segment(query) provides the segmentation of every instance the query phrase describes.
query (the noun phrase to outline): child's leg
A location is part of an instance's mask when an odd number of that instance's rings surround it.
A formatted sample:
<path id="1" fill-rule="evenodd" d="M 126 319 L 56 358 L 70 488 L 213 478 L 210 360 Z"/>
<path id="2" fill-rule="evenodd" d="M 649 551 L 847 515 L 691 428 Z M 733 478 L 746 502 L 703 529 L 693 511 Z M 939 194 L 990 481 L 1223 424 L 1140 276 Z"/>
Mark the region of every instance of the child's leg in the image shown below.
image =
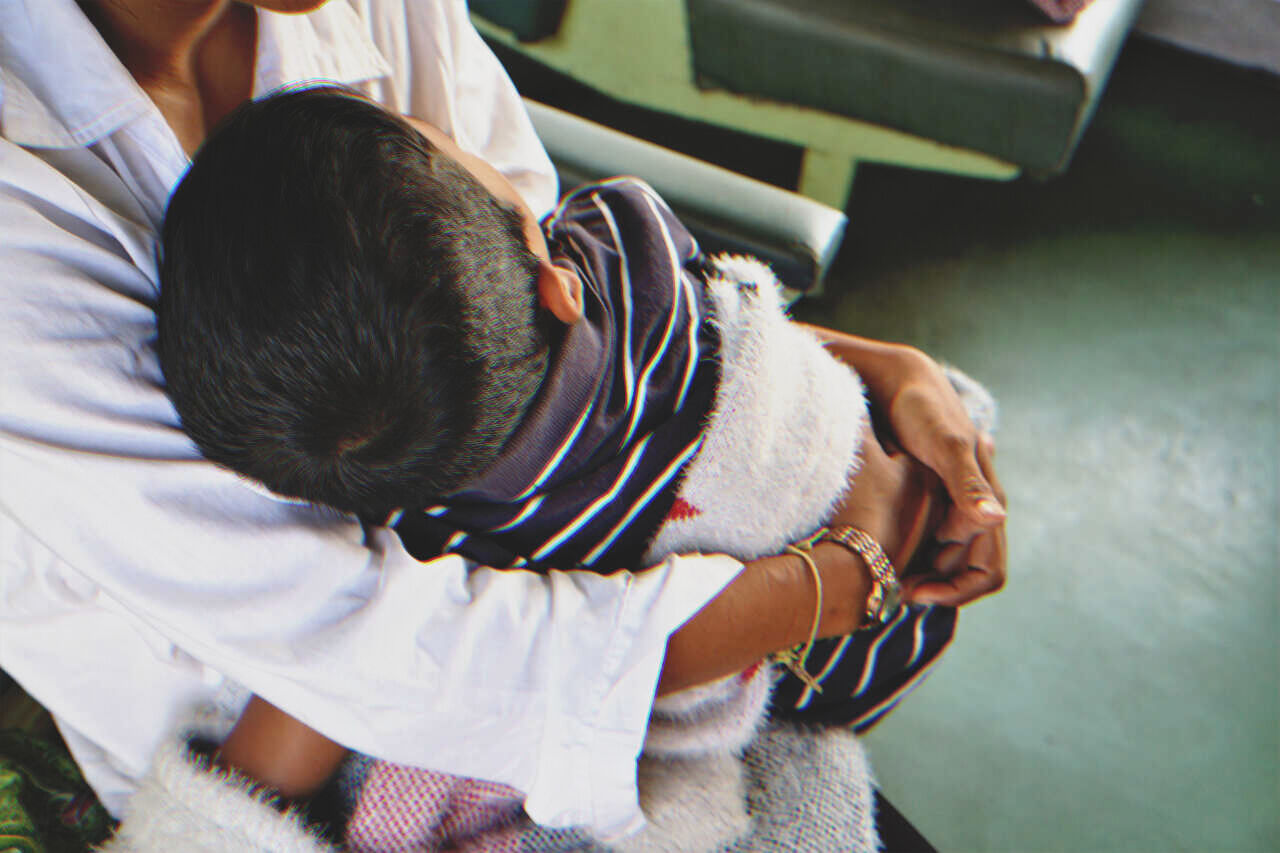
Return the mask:
<path id="1" fill-rule="evenodd" d="M 316 793 L 336 771 L 348 753 L 345 748 L 303 724 L 284 712 L 255 696 L 251 700 L 234 728 L 217 752 L 217 762 L 221 765 L 233 769 L 275 791 L 288 800 L 305 799 Z"/>

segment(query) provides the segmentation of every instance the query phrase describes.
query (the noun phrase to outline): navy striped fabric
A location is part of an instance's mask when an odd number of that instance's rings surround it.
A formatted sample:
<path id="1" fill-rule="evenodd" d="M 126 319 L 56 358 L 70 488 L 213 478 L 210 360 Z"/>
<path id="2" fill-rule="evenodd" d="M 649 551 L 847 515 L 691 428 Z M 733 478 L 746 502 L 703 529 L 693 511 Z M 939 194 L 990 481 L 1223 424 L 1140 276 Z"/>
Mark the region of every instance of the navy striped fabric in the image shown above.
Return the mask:
<path id="1" fill-rule="evenodd" d="M 718 341 L 701 272 L 702 260 L 696 241 L 647 185 L 629 178 L 587 186 L 565 198 L 545 225 L 554 262 L 577 270 L 584 285 L 584 319 L 565 330 L 537 399 L 498 460 L 465 489 L 445 501 L 403 514 L 395 526 L 411 553 L 423 560 L 450 551 L 498 568 L 588 568 L 599 571 L 638 567 L 648 542 L 672 506 L 685 465 L 696 454 L 719 380 Z"/>
<path id="2" fill-rule="evenodd" d="M 876 630 L 864 630 L 848 636 L 817 641 L 811 652 L 805 668 L 821 687 L 821 693 L 813 690 L 789 672 L 778 684 L 773 697 L 773 716 L 817 724 L 849 726 L 857 733 L 862 733 L 884 718 L 927 674 L 950 642 L 954 632 L 957 614 L 955 608 L 909 604 L 903 607 L 887 625 Z"/>
<path id="3" fill-rule="evenodd" d="M 537 400 L 497 462 L 464 491 L 443 502 L 403 513 L 395 526 L 409 551 L 421 560 L 452 552 L 493 568 L 587 568 L 598 572 L 640 568 L 641 556 L 673 505 L 681 475 L 697 451 L 719 380 L 717 342 L 701 272 L 703 262 L 696 241 L 647 185 L 629 178 L 581 188 L 563 201 L 546 224 L 554 260 L 577 270 L 585 286 L 585 319 L 568 329 Z M 824 688 L 816 694 L 788 671 L 774 693 L 774 714 L 813 722 L 849 725 L 860 731 L 875 723 L 921 679 L 951 639 L 955 618 L 953 609 L 905 607 L 887 627 L 815 644 L 807 666 Z"/>

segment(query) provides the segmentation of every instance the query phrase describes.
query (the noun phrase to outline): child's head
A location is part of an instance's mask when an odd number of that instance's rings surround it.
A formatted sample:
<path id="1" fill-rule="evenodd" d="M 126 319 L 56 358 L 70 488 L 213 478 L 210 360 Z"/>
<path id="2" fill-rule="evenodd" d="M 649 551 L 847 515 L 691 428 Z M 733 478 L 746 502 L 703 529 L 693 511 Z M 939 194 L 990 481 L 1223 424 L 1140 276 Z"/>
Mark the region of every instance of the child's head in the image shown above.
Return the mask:
<path id="1" fill-rule="evenodd" d="M 434 142 L 399 118 L 355 96 L 331 88 L 287 92 L 242 107 L 206 141 L 170 202 L 163 231 L 158 347 L 168 391 L 185 429 L 208 458 L 262 482 L 274 491 L 373 517 L 454 491 L 495 459 L 539 389 L 548 361 L 548 313 L 572 321 L 578 306 L 573 276 L 551 265 L 533 217 L 497 173 L 454 148 L 429 127 Z"/>

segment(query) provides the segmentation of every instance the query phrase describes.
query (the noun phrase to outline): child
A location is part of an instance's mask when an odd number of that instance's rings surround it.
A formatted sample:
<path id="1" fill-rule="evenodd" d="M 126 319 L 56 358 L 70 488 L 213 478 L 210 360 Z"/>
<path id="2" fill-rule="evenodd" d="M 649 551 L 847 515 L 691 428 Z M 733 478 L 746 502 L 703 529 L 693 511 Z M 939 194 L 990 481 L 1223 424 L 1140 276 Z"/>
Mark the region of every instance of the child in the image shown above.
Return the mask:
<path id="1" fill-rule="evenodd" d="M 785 320 L 768 268 L 742 258 L 707 259 L 663 202 L 642 182 L 620 178 L 570 194 L 541 230 L 504 180 L 428 126 L 414 128 L 357 98 L 328 89 L 289 92 L 244 108 L 207 142 L 171 202 L 164 229 L 159 349 L 167 387 L 185 428 L 206 455 L 286 496 L 332 506 L 373 524 L 394 523 L 410 551 L 425 559 L 453 551 L 489 566 L 528 570 L 574 566 L 603 572 L 648 565 L 667 553 L 713 549 L 747 560 L 775 552 L 813 533 L 833 513 L 856 466 L 868 415 L 857 375 L 828 355 L 814 334 Z M 777 709 L 862 728 L 876 721 L 921 675 L 951 637 L 953 610 L 886 607 L 872 616 L 888 625 L 832 643 L 778 687 Z M 760 665 L 743 674 L 662 698 L 654 706 L 645 755 L 661 757 L 731 756 L 754 736 L 773 691 L 773 668 Z M 892 579 L 876 584 L 882 598 L 895 591 Z"/>

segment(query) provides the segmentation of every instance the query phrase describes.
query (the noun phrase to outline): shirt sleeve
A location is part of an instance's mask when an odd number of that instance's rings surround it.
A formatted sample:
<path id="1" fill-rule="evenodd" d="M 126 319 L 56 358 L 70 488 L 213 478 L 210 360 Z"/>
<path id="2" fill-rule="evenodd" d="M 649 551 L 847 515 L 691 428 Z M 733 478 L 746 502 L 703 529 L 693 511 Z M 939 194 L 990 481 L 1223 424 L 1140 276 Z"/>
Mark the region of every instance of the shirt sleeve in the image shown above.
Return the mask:
<path id="1" fill-rule="evenodd" d="M 609 832 L 637 819 L 635 767 L 668 636 L 741 571 L 739 562 L 717 557 L 676 558 L 650 570 L 618 574 L 498 572 L 448 557 L 423 565 L 412 560 L 388 531 L 365 532 L 350 518 L 275 497 L 197 456 L 166 399 L 154 350 L 153 285 L 101 222 L 107 212 L 40 159 L 0 139 L 0 460 L 0 596 L 0 663 L 82 737 L 102 747 L 125 776 L 140 774 L 169 722 L 222 679 L 232 679 L 354 750 L 391 760 L 501 781 L 526 791 L 530 816 L 550 825 L 588 824 Z"/>

